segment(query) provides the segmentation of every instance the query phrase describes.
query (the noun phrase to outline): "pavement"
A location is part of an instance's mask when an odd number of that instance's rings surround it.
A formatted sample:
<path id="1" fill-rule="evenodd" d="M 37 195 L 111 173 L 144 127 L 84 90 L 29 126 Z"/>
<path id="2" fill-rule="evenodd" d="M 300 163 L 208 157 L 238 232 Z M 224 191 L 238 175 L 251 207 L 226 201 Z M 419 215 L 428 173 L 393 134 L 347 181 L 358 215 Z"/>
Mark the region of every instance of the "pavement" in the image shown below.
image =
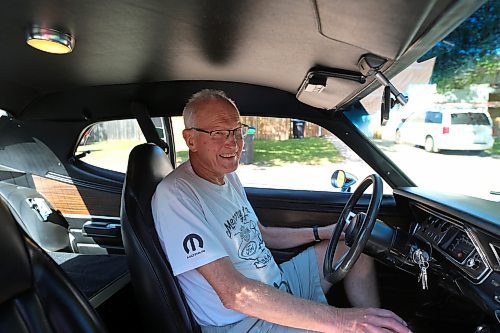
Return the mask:
<path id="1" fill-rule="evenodd" d="M 368 175 L 374 173 L 373 169 L 370 167 L 346 145 L 340 140 L 332 135 L 325 138 L 327 138 L 339 151 L 344 156 L 345 160 L 341 162 L 333 163 L 325 163 L 317 165 L 310 165 L 298 163 L 291 163 L 280 166 L 274 166 L 240 165 L 237 172 L 244 186 L 251 187 L 274 188 L 319 191 L 339 191 L 331 185 L 331 177 L 334 171 L 341 169 L 357 176 L 360 182 Z M 392 193 L 392 189 L 386 184 L 384 184 L 384 193 Z"/>
<path id="2" fill-rule="evenodd" d="M 391 141 L 375 140 L 374 143 L 392 160 L 419 186 L 446 192 L 453 192 L 472 196 L 494 201 L 500 201 L 500 195 L 494 195 L 495 192 L 500 192 L 500 156 L 490 154 L 486 152 L 477 153 L 452 151 L 439 153 L 428 153 L 424 149 L 402 144 L 395 144 Z M 337 191 L 331 184 L 331 176 L 335 170 L 342 169 L 358 177 L 358 184 L 368 175 L 375 172 L 347 146 L 336 137 L 328 137 L 329 141 L 338 149 L 345 158 L 344 162 L 336 163 L 328 163 L 317 165 L 307 165 L 296 163 L 270 167 L 251 165 L 241 165 L 237 171 L 244 186 L 257 187 L 323 191 Z M 384 193 L 392 193 L 392 189 L 384 182 Z"/>

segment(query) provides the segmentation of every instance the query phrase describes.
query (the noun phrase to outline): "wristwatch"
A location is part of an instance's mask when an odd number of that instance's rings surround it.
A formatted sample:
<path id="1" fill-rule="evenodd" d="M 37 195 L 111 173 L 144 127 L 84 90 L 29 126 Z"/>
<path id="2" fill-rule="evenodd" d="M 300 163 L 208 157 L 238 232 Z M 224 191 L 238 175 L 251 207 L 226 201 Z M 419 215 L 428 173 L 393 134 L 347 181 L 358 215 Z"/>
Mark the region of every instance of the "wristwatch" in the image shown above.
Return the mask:
<path id="1" fill-rule="evenodd" d="M 315 242 L 320 242 L 321 240 L 321 238 L 319 236 L 318 229 L 318 225 L 315 225 L 311 228 L 313 229 L 313 233 Z"/>

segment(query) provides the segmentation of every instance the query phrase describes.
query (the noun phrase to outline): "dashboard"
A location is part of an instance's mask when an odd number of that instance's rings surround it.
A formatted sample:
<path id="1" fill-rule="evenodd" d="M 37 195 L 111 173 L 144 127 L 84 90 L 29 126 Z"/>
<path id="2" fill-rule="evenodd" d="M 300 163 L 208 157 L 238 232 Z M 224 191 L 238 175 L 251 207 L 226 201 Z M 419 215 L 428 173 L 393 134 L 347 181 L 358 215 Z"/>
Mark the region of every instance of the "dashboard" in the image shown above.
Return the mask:
<path id="1" fill-rule="evenodd" d="M 445 258 L 462 272 L 464 276 L 474 283 L 480 283 L 493 270 L 487 259 L 485 252 L 474 231 L 466 227 L 463 223 L 439 213 L 431 210 L 423 205 L 413 202 L 412 207 L 416 217 L 417 221 L 414 225 L 413 233 L 416 238 L 429 244 L 434 252 L 438 252 Z M 433 253 L 430 255 L 433 259 Z"/>
<path id="2" fill-rule="evenodd" d="M 500 325 L 500 203 L 453 194 L 436 192 L 414 187 L 394 189 L 395 199 L 401 209 L 406 210 L 411 222 L 409 236 L 414 246 L 426 251 L 429 255 L 429 271 L 432 276 L 428 284 L 439 283 L 470 300 L 495 319 Z"/>

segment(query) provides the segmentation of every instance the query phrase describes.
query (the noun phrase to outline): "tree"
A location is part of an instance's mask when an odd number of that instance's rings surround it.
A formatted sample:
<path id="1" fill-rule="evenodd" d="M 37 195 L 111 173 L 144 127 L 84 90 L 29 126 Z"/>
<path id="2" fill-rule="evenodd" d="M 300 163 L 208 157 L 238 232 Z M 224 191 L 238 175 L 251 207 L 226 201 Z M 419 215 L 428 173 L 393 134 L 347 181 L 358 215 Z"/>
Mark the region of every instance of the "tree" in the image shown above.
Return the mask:
<path id="1" fill-rule="evenodd" d="M 495 83 L 497 74 L 500 70 L 500 42 L 499 7 L 500 0 L 489 0 L 449 35 L 426 54 L 423 58 L 428 59 L 432 57 L 437 57 L 431 82 L 437 84 L 438 92 L 445 92 L 450 90 L 463 88 L 471 84 L 488 83 Z"/>

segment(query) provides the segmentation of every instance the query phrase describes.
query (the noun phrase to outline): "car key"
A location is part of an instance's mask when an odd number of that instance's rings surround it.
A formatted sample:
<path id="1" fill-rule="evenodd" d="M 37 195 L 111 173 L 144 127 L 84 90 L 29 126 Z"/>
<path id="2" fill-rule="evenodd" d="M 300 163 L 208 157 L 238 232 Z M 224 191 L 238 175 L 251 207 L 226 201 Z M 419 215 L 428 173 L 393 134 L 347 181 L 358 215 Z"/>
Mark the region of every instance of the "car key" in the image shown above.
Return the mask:
<path id="1" fill-rule="evenodd" d="M 420 271 L 419 278 L 418 276 L 418 281 L 422 283 L 422 289 L 424 290 L 428 290 L 428 282 L 427 269 L 429 266 L 429 255 L 424 251 L 420 249 L 417 249 L 413 254 L 412 258 L 415 263 L 418 264 Z"/>

